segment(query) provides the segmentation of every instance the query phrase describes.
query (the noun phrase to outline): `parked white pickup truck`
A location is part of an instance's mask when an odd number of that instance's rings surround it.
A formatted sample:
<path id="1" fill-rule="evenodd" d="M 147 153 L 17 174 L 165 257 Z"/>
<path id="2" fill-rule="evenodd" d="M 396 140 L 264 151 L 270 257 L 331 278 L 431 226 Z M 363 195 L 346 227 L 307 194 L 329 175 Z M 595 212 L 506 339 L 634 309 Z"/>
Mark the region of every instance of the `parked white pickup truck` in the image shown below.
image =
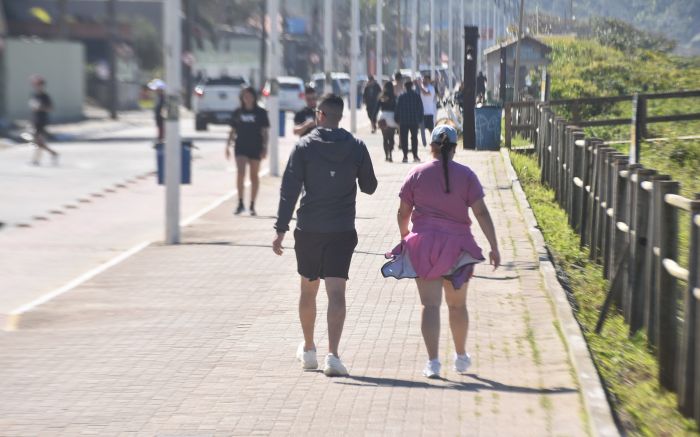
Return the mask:
<path id="1" fill-rule="evenodd" d="M 232 77 L 224 76 L 219 78 L 209 78 L 196 86 L 194 90 L 195 98 L 193 102 L 193 108 L 195 115 L 195 127 L 197 131 L 201 131 L 206 130 L 209 123 L 216 124 L 229 124 L 233 113 L 240 105 L 240 101 L 239 96 L 241 89 L 249 85 L 243 77 Z"/>

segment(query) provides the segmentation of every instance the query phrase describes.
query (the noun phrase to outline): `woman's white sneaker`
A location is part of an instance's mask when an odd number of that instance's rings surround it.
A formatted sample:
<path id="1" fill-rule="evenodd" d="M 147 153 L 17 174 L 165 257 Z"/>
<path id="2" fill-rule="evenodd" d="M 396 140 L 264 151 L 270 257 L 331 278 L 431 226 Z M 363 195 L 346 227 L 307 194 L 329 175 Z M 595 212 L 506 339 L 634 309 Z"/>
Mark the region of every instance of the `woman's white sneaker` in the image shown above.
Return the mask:
<path id="1" fill-rule="evenodd" d="M 298 360 L 302 363 L 302 368 L 307 370 L 316 369 L 318 368 L 318 363 L 316 355 L 316 349 L 312 350 L 306 351 L 304 349 L 305 342 L 302 341 L 299 345 L 296 356 Z"/>
<path id="2" fill-rule="evenodd" d="M 329 377 L 334 376 L 347 376 L 348 372 L 347 370 L 339 358 L 332 354 L 328 354 L 325 359 L 324 374 Z"/>
<path id="3" fill-rule="evenodd" d="M 433 360 L 428 360 L 425 367 L 423 371 L 423 375 L 431 379 L 439 379 L 440 377 L 441 364 L 437 358 Z"/>
<path id="4" fill-rule="evenodd" d="M 455 354 L 454 369 L 457 373 L 462 373 L 466 372 L 471 365 L 471 357 L 467 354 L 461 355 Z"/>

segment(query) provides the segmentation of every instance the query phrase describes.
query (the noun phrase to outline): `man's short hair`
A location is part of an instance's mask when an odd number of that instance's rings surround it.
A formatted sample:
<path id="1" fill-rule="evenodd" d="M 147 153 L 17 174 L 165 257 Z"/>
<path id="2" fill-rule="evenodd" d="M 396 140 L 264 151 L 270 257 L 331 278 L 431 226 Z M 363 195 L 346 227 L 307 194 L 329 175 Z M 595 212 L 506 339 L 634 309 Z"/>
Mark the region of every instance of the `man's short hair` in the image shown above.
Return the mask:
<path id="1" fill-rule="evenodd" d="M 407 81 L 404 85 L 405 89 L 409 91 L 412 90 L 413 86 L 413 82 L 411 81 Z"/>
<path id="2" fill-rule="evenodd" d="M 430 74 L 425 74 L 424 73 L 423 78 L 429 80 L 430 82 L 431 78 Z"/>
<path id="3" fill-rule="evenodd" d="M 403 77 L 400 71 L 396 71 L 394 74 L 394 78 L 397 80 L 403 79 L 401 78 Z"/>
<path id="4" fill-rule="evenodd" d="M 319 108 L 331 122 L 336 123 L 340 122 L 343 114 L 344 102 L 342 98 L 336 95 L 331 93 L 332 94 L 327 94 L 322 97 L 318 106 Z"/>
<path id="5" fill-rule="evenodd" d="M 305 94 L 315 94 L 316 92 L 315 88 L 308 85 L 306 86 L 305 87 L 305 91 L 304 89 Z"/>
<path id="6" fill-rule="evenodd" d="M 370 81 L 374 80 L 374 76 L 370 74 L 369 76 L 368 74 L 368 81 Z"/>

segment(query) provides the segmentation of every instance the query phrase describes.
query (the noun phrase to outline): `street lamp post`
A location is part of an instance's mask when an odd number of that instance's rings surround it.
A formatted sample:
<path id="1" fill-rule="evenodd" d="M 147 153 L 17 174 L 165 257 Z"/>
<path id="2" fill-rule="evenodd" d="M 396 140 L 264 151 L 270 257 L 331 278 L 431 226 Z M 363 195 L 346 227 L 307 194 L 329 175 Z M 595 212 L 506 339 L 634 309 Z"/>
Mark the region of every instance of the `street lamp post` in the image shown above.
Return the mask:
<path id="1" fill-rule="evenodd" d="M 452 0 L 448 0 L 448 11 L 447 15 L 448 23 L 448 60 L 449 64 L 448 73 L 448 87 L 450 93 L 453 88 L 453 83 L 452 78 L 454 69 L 453 68 L 453 8 L 453 4 Z"/>
<path id="2" fill-rule="evenodd" d="M 270 174 L 273 176 L 279 176 L 279 153 L 278 149 L 280 117 L 279 104 L 279 89 L 278 80 L 281 54 L 279 42 L 278 20 L 279 4 L 279 0 L 266 0 L 269 19 L 270 24 L 268 50 L 268 78 L 270 82 L 270 94 L 266 103 L 271 126 L 269 130 L 269 146 Z"/>
<path id="3" fill-rule="evenodd" d="M 434 81 L 436 79 L 435 74 L 435 33 L 434 10 L 434 0 L 430 0 L 430 33 L 429 37 L 430 51 L 430 67 L 431 77 Z"/>
<path id="4" fill-rule="evenodd" d="M 359 0 L 352 0 L 351 5 L 351 46 L 350 53 L 351 57 L 350 70 L 350 92 L 351 126 L 351 132 L 356 134 L 357 128 L 357 83 L 358 69 L 359 47 Z"/>
<path id="5" fill-rule="evenodd" d="M 180 240 L 180 230 L 179 226 L 180 210 L 181 149 L 180 144 L 179 121 L 179 110 L 181 82 L 181 29 L 180 25 L 181 13 L 181 0 L 164 0 L 162 9 L 164 27 L 163 36 L 165 79 L 167 85 L 166 93 L 165 150 L 165 160 L 166 216 L 166 231 L 165 240 L 166 244 L 178 244 Z"/>
<path id="6" fill-rule="evenodd" d="M 377 80 L 379 84 L 383 84 L 382 80 L 383 70 L 383 25 L 382 21 L 383 4 L 383 0 L 377 0 L 376 7 L 376 70 Z"/>
<path id="7" fill-rule="evenodd" d="M 325 78 L 324 83 L 325 93 L 329 93 L 332 92 L 332 82 L 331 73 L 333 69 L 333 19 L 332 15 L 333 11 L 333 0 L 324 0 L 324 64 Z"/>

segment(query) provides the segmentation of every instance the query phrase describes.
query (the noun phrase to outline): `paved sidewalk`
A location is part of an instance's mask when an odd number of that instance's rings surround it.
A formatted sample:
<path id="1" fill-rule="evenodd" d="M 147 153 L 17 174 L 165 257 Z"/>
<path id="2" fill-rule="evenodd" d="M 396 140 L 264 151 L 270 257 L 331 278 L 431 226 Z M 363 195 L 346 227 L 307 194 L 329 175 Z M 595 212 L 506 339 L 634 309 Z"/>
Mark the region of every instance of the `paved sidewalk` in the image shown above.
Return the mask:
<path id="1" fill-rule="evenodd" d="M 270 248 L 280 179 L 264 178 L 257 218 L 232 216 L 233 202 L 229 202 L 184 229 L 184 244 L 176 247 L 152 246 L 74 290 L 23 316 L 17 332 L 0 333 L 0 435 L 142 435 L 146 436 L 273 435 L 383 435 L 578 436 L 587 434 L 584 408 L 552 308 L 539 273 L 536 253 L 516 203 L 500 152 L 460 152 L 456 159 L 471 166 L 482 179 L 500 240 L 504 266 L 496 272 L 481 264 L 470 286 L 469 305 L 471 324 L 468 347 L 475 363 L 466 376 L 451 371 L 452 346 L 444 307 L 440 356 L 443 362 L 443 380 L 427 380 L 420 375 L 426 356 L 420 332 L 420 305 L 414 281 L 381 278 L 382 254 L 398 241 L 395 215 L 398 189 L 410 165 L 384 163 L 379 135 L 364 134 L 376 166 L 380 187 L 374 196 L 359 195 L 357 224 L 359 239 L 349 281 L 347 319 L 340 350 L 351 377 L 329 379 L 319 372 L 302 372 L 293 356 L 301 335 L 296 312 L 298 289 L 293 250 L 288 249 L 283 257 L 274 256 Z M 319 293 L 317 340 L 320 355 L 326 353 L 325 297 Z M 483 247 L 487 247 L 480 231 L 475 231 Z"/>

